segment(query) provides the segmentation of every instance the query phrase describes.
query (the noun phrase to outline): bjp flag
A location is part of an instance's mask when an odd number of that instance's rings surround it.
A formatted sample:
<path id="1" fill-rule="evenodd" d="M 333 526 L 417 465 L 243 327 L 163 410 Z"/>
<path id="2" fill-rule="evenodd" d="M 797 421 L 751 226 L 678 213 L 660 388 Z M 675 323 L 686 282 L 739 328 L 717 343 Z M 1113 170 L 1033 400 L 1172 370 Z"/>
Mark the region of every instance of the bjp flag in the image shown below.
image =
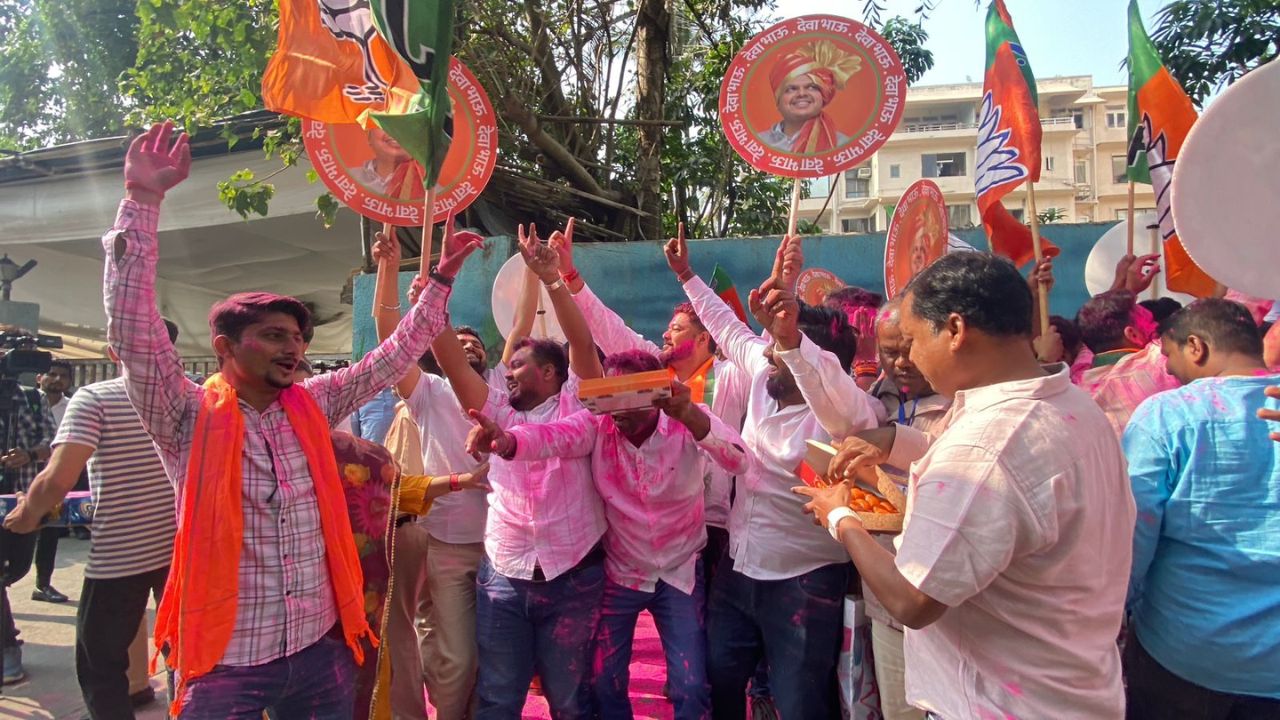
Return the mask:
<path id="1" fill-rule="evenodd" d="M 1037 108 L 1038 98 L 1035 78 L 1003 0 L 992 0 L 986 22 L 986 68 L 976 155 L 975 192 L 980 213 L 992 252 L 1007 257 L 1020 266 L 1034 258 L 1033 241 L 1029 228 L 1017 221 L 1001 202 L 1002 198 L 1024 182 L 1037 182 L 1040 174 L 1042 130 Z M 1057 256 L 1060 249 L 1042 238 L 1042 250 L 1047 257 Z"/>
<path id="2" fill-rule="evenodd" d="M 327 123 L 356 123 L 365 111 L 386 109 L 391 97 L 415 95 L 420 89 L 413 72 L 376 31 L 369 3 L 346 0 L 279 0 L 280 20 L 277 49 L 263 75 L 262 90 L 265 107 L 277 112 Z"/>
<path id="3" fill-rule="evenodd" d="M 1199 119 L 1192 102 L 1165 66 L 1144 28 L 1136 1 L 1130 0 L 1128 11 L 1129 56 L 1128 130 L 1132 145 L 1128 173 L 1129 181 L 1151 184 L 1155 194 L 1160 235 L 1163 240 L 1166 284 L 1169 290 L 1204 297 L 1215 293 L 1217 282 L 1198 267 L 1186 252 L 1177 235 L 1171 208 L 1171 182 L 1178 153 L 1191 127 Z"/>

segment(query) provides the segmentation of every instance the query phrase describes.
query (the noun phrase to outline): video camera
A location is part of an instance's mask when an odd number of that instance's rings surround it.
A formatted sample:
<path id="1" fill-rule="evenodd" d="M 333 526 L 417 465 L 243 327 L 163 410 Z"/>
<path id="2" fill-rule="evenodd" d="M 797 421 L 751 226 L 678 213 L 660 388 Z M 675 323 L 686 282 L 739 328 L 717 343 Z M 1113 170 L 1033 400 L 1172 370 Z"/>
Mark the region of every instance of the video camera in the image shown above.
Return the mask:
<path id="1" fill-rule="evenodd" d="M 52 354 L 36 348 L 59 349 L 63 347 L 62 337 L 18 332 L 0 332 L 0 374 L 0 378 L 16 378 L 25 373 L 43 374 L 48 372 L 53 358 Z"/>

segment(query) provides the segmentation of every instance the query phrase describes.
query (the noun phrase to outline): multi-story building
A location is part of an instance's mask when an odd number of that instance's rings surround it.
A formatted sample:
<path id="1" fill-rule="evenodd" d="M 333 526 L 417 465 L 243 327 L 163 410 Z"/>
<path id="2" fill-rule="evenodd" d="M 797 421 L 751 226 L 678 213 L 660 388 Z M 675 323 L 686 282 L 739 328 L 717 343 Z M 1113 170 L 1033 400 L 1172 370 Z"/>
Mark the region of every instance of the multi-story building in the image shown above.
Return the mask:
<path id="1" fill-rule="evenodd" d="M 904 116 L 897 130 L 868 163 L 837 176 L 809 181 L 799 216 L 832 233 L 863 233 L 886 230 L 893 206 L 909 185 L 921 178 L 933 179 L 944 193 L 952 229 L 981 226 L 975 199 L 974 176 L 977 132 L 983 86 L 979 83 L 912 87 L 909 91 Z M 1043 214 L 1053 208 L 1058 222 L 1099 222 L 1125 218 L 1127 211 L 1126 151 L 1127 147 L 1127 88 L 1123 86 L 1095 87 L 1090 76 L 1069 76 L 1038 80 L 1039 108 L 1043 130 L 1041 179 L 1035 186 L 1037 209 Z M 1025 185 L 1005 196 L 1004 204 L 1021 220 L 1028 210 Z M 1155 202 L 1150 185 L 1136 186 L 1135 210 L 1153 210 Z"/>

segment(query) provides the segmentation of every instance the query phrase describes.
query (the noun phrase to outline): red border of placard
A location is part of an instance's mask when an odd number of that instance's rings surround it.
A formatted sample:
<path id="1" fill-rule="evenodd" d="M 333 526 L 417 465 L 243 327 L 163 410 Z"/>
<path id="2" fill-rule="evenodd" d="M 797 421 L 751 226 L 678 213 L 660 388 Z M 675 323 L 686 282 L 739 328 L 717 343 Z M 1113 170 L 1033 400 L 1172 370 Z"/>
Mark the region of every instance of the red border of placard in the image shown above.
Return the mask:
<path id="1" fill-rule="evenodd" d="M 469 125 L 474 128 L 474 137 L 465 142 L 454 141 L 449 153 L 470 151 L 471 155 L 463 164 L 464 170 L 457 179 L 439 187 L 433 209 L 433 223 L 442 223 L 449 215 L 459 213 L 477 199 L 492 177 L 497 159 L 497 119 L 488 95 L 470 70 L 455 58 L 451 58 L 449 77 L 449 93 L 455 115 L 465 112 L 470 117 L 471 123 L 454 122 L 457 127 Z M 356 212 L 375 221 L 402 226 L 421 226 L 423 222 L 422 190 L 417 191 L 418 199 L 403 200 L 370 191 L 350 175 L 349 169 L 339 162 L 334 151 L 334 133 L 336 126 L 311 120 L 303 120 L 304 146 L 321 180 L 340 202 Z M 420 182 L 421 170 L 416 164 L 407 182 Z M 446 167 L 452 163 L 446 158 Z"/>
<path id="2" fill-rule="evenodd" d="M 897 287 L 895 274 L 899 237 L 905 225 L 901 220 L 905 215 L 903 211 L 908 209 L 917 202 L 935 201 L 941 230 L 944 234 L 942 239 L 941 252 L 933 254 L 926 263 L 926 267 L 947 252 L 949 225 L 945 201 L 941 190 L 936 183 L 927 179 L 917 181 L 907 188 L 894 208 L 894 212 L 886 238 L 884 261 L 884 284 L 887 298 L 895 297 L 903 288 Z M 909 248 L 903 247 L 902 250 L 909 252 Z"/>
<path id="3" fill-rule="evenodd" d="M 907 79 L 900 59 L 887 40 L 866 25 L 846 18 L 830 15 L 807 15 L 777 23 L 749 40 L 731 62 L 721 87 L 720 108 L 722 128 L 730 144 L 747 163 L 761 171 L 793 178 L 814 178 L 832 175 L 858 166 L 878 150 L 895 130 L 905 110 Z M 874 61 L 867 64 L 879 74 L 881 90 L 881 104 L 871 116 L 874 121 L 857 137 L 827 153 L 818 155 L 803 155 L 774 150 L 759 140 L 747 121 L 744 94 L 752 67 L 770 48 L 782 42 L 794 42 L 795 37 L 812 34 L 817 40 L 839 35 L 862 47 Z"/>
<path id="4" fill-rule="evenodd" d="M 826 291 L 820 297 L 812 297 L 812 291 L 815 285 L 820 286 L 824 281 L 832 283 L 831 289 L 838 289 L 845 286 L 842 280 L 832 272 L 823 268 L 806 268 L 800 274 L 797 281 L 796 295 L 799 299 L 807 304 L 816 306 L 821 304 L 825 299 Z"/>

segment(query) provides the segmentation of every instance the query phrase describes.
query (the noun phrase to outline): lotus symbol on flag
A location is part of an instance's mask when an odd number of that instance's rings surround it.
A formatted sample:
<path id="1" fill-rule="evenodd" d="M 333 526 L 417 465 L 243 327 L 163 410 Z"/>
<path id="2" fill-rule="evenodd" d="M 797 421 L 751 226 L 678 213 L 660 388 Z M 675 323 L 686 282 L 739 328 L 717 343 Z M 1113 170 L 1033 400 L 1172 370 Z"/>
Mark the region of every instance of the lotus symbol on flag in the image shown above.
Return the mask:
<path id="1" fill-rule="evenodd" d="M 993 188 L 1003 185 L 1020 182 L 1028 176 L 1027 168 L 1021 162 L 1018 147 L 1009 143 L 1011 129 L 1001 129 L 1002 108 L 994 103 L 992 91 L 988 91 L 984 94 L 981 111 L 981 120 L 978 132 L 975 194 L 981 196 Z"/>
<path id="2" fill-rule="evenodd" d="M 369 0 L 318 0 L 321 24 L 337 39 L 353 42 L 360 46 L 364 61 L 364 85 L 347 84 L 343 88 L 344 94 L 355 102 L 373 104 L 382 103 L 386 97 L 386 90 L 389 84 L 382 76 L 373 59 L 371 44 L 376 32 Z"/>

